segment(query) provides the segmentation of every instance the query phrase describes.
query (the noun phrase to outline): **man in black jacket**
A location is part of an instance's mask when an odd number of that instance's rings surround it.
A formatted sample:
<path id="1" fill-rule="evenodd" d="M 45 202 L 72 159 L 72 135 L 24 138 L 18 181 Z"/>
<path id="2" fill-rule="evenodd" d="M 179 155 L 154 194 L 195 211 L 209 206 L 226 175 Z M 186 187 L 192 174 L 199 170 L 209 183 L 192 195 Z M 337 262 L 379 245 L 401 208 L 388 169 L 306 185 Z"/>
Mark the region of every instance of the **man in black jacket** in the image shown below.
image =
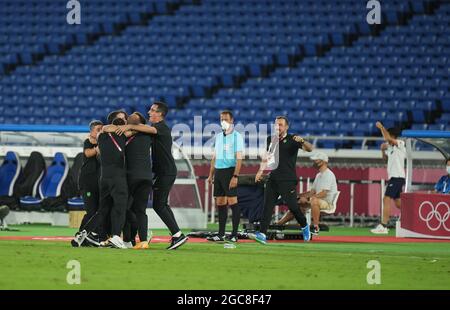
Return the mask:
<path id="1" fill-rule="evenodd" d="M 89 123 L 90 132 L 88 138 L 84 141 L 83 150 L 83 163 L 80 169 L 79 182 L 79 187 L 81 191 L 86 212 L 82 220 L 79 231 L 71 242 L 74 247 L 77 247 L 82 245 L 91 245 L 98 246 L 99 244 L 98 235 L 97 237 L 99 219 L 98 215 L 99 201 L 99 188 L 100 164 L 97 158 L 99 154 L 98 150 L 97 137 L 103 127 L 103 123 L 97 119 Z"/>
<path id="2" fill-rule="evenodd" d="M 152 187 L 152 166 L 150 152 L 152 141 L 151 135 L 147 133 L 133 131 L 133 135 L 127 138 L 125 153 L 126 153 L 127 173 L 127 178 L 129 193 L 129 204 L 127 214 L 127 221 L 124 230 L 124 241 L 133 243 L 137 232 L 139 236 L 139 242 L 134 247 L 134 249 L 148 249 L 147 235 L 148 231 L 148 218 L 146 213 L 149 197 Z M 135 112 L 128 117 L 128 125 L 146 125 L 146 118 L 139 112 Z"/>
<path id="3" fill-rule="evenodd" d="M 126 174 L 126 160 L 125 156 L 126 136 L 117 134 L 109 130 L 106 125 L 103 131 L 98 137 L 98 145 L 100 153 L 101 174 L 100 179 L 100 211 L 105 228 L 110 220 L 111 225 L 109 233 L 111 237 L 106 244 L 116 248 L 126 248 L 122 239 L 120 236 L 124 227 L 128 198 L 128 188 Z M 108 122 L 114 126 L 125 125 L 127 117 L 126 113 L 121 111 L 114 111 L 108 117 Z"/>
<path id="4" fill-rule="evenodd" d="M 253 235 L 248 236 L 262 244 L 266 244 L 266 235 L 276 201 L 280 195 L 287 204 L 290 210 L 300 225 L 302 230 L 303 240 L 306 242 L 310 241 L 311 235 L 307 221 L 304 215 L 297 206 L 297 198 L 296 187 L 298 180 L 296 173 L 296 162 L 299 148 L 310 153 L 314 147 L 300 136 L 288 134 L 289 122 L 286 116 L 278 116 L 275 121 L 276 134 L 272 137 L 268 137 L 267 142 L 268 148 L 267 153 L 261 164 L 260 168 L 255 178 L 255 182 L 259 182 L 266 167 L 271 170 L 265 187 L 264 202 L 264 214 L 261 223 L 260 231 Z"/>
<path id="5" fill-rule="evenodd" d="M 174 159 L 172 155 L 172 141 L 171 130 L 165 122 L 165 118 L 168 112 L 168 108 L 166 104 L 162 102 L 154 102 L 148 113 L 150 118 L 151 126 L 141 124 L 137 125 L 131 125 L 123 126 L 117 131 L 118 135 L 131 130 L 152 135 L 152 165 L 154 174 L 153 189 L 153 209 L 167 226 L 172 236 L 171 243 L 167 249 L 172 250 L 177 248 L 185 243 L 189 239 L 181 232 L 173 213 L 168 204 L 168 198 L 172 187 L 176 179 L 177 174 L 177 170 Z"/>

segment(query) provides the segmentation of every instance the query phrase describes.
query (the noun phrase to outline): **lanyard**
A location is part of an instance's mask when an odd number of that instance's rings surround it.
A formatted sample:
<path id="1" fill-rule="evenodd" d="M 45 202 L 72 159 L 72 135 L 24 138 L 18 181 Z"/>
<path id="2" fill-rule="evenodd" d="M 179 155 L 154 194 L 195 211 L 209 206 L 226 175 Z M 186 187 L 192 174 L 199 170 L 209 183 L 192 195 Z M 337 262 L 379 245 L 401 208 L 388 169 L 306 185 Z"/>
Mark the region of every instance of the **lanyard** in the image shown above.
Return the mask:
<path id="1" fill-rule="evenodd" d="M 226 147 L 227 143 L 227 136 L 230 136 L 224 134 L 223 141 L 222 140 L 222 145 L 223 159 L 228 159 L 227 156 L 227 151 Z M 233 156 L 234 158 L 237 149 L 236 142 L 236 133 L 234 130 L 232 134 L 233 138 L 232 141 L 231 141 L 233 145 L 233 149 L 234 151 Z"/>
<path id="2" fill-rule="evenodd" d="M 122 150 L 118 143 L 117 142 L 111 134 L 112 133 L 108 133 L 108 134 L 112 140 L 117 149 L 121 152 L 122 152 Z"/>
<path id="3" fill-rule="evenodd" d="M 128 140 L 127 140 L 125 145 L 127 146 L 130 142 L 134 140 L 135 136 L 130 137 Z"/>
<path id="4" fill-rule="evenodd" d="M 280 143 L 282 140 L 286 138 L 287 134 L 284 135 L 284 136 L 280 138 L 279 136 L 275 135 L 271 137 L 271 142 L 268 149 L 268 153 L 274 153 L 276 148 Z"/>

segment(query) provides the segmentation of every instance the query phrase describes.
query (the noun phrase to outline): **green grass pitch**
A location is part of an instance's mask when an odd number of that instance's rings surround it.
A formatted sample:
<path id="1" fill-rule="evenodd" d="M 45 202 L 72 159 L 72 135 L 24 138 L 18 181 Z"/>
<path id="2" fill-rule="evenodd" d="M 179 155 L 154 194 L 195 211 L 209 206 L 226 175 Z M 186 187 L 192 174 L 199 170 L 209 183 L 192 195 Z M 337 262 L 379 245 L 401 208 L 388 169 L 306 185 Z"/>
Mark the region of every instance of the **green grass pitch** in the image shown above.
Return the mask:
<path id="1" fill-rule="evenodd" d="M 275 243 L 265 246 L 255 243 L 238 243 L 236 249 L 225 249 L 223 245 L 191 242 L 175 251 L 165 251 L 166 244 L 158 243 L 152 244 L 150 249 L 145 251 L 87 248 L 73 248 L 66 242 L 34 241 L 12 241 L 0 240 L 0 289 L 61 289 L 65 290 L 80 289 L 175 289 L 186 290 L 265 289 L 270 290 L 289 289 L 450 289 L 450 243 Z M 74 233 L 73 229 L 40 225 L 16 226 L 20 232 L 0 232 L 0 236 L 70 236 Z M 66 280 L 69 270 L 65 267 L 69 260 L 79 260 L 81 268 L 81 285 L 69 285 Z M 381 268 L 381 284 L 369 285 L 366 280 L 368 272 L 367 262 L 371 260 L 379 260 Z M 367 229 L 355 228 L 332 228 L 329 233 L 323 231 L 322 235 L 369 235 Z M 168 235 L 166 230 L 155 230 L 153 235 Z"/>

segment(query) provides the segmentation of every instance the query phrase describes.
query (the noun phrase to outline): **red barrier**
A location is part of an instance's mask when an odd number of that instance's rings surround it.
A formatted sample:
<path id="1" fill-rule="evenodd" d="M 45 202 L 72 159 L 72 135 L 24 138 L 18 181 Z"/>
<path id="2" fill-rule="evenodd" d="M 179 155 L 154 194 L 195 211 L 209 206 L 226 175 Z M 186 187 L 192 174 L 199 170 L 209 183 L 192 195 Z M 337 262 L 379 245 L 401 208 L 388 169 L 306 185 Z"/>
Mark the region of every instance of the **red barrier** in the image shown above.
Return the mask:
<path id="1" fill-rule="evenodd" d="M 397 226 L 397 237 L 437 238 L 444 239 L 450 239 L 450 195 L 442 194 L 430 194 L 421 192 L 419 193 L 404 193 L 401 195 L 402 203 L 401 223 Z"/>
<path id="2" fill-rule="evenodd" d="M 380 184 L 371 182 L 378 182 L 382 180 L 387 180 L 387 175 L 386 168 L 381 167 L 377 168 L 337 168 L 330 166 L 338 181 L 369 182 L 366 184 L 355 184 L 354 195 L 354 215 L 379 216 L 381 211 L 381 189 Z M 414 169 L 413 177 L 413 181 L 419 183 L 433 184 L 446 172 L 442 169 Z M 350 185 L 339 183 L 338 188 L 341 192 L 336 210 L 336 214 L 349 214 L 350 210 Z M 209 164 L 203 164 L 199 165 L 194 165 L 194 170 L 198 180 L 199 192 L 204 203 L 204 181 L 201 177 L 206 178 L 209 173 Z M 312 182 L 318 171 L 312 167 L 305 166 L 303 167 L 297 167 L 297 174 L 305 183 L 308 176 Z M 260 165 L 242 165 L 241 174 L 256 174 Z M 392 203 L 391 210 L 391 216 L 399 215 L 400 211 Z M 306 184 L 304 188 L 306 191 Z"/>

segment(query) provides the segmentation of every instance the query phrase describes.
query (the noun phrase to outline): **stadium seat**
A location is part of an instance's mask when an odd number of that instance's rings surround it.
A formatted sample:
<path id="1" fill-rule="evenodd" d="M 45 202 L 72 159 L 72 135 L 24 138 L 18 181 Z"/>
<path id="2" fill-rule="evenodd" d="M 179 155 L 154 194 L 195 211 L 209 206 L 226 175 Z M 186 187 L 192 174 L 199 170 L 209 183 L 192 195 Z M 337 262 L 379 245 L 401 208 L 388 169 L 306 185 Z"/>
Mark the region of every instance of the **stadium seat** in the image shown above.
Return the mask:
<path id="1" fill-rule="evenodd" d="M 67 177 L 69 169 L 68 161 L 66 155 L 58 152 L 55 155 L 51 165 L 47 168 L 46 172 L 39 185 L 38 193 L 35 197 L 31 196 L 22 197 L 20 200 L 21 208 L 28 211 L 33 210 L 39 210 L 41 207 L 41 203 L 47 198 L 55 198 L 61 196 L 61 189 L 63 184 Z"/>
<path id="2" fill-rule="evenodd" d="M 427 122 L 430 115 L 439 117 L 440 109 L 450 111 L 448 100 L 448 38 L 442 34 L 448 27 L 448 4 L 437 5 L 428 0 L 392 1 L 383 4 L 383 18 L 387 25 L 380 32 L 359 19 L 367 13 L 365 7 L 356 6 L 354 1 L 344 1 L 332 7 L 326 1 L 310 2 L 306 1 L 282 2 L 271 0 L 255 2 L 218 0 L 201 2 L 178 0 L 152 0 L 146 3 L 111 0 L 106 4 L 100 0 L 90 1 L 86 27 L 80 31 L 57 24 L 53 13 L 36 21 L 35 9 L 25 10 L 13 0 L 7 0 L 6 16 L 0 22 L 0 93 L 0 123 L 12 122 L 23 124 L 84 124 L 92 118 L 104 119 L 109 110 L 124 107 L 128 111 L 146 109 L 149 101 L 159 99 L 167 101 L 172 110 L 191 111 L 184 113 L 171 113 L 173 123 L 191 123 L 192 107 L 196 112 L 203 108 L 213 111 L 226 107 L 235 110 L 245 106 L 259 109 L 271 104 L 281 111 L 309 111 L 302 116 L 291 118 L 295 122 L 311 115 L 310 111 L 319 111 L 327 120 L 371 122 L 384 116 L 387 123 L 408 127 Z M 274 115 L 257 114 L 242 114 L 241 121 L 261 124 Z M 352 134 L 372 134 L 373 130 L 360 128 Z M 344 126 L 326 132 L 349 132 Z M 61 10 L 58 5 L 49 2 L 47 9 Z M 447 125 L 448 121 L 444 118 L 435 123 Z M 26 4 L 37 0 L 24 0 Z M 345 143 L 346 147 L 352 147 L 352 143 Z M 120 28 L 120 36 L 115 30 Z M 144 21 L 151 14 L 152 18 Z"/>
<path id="3" fill-rule="evenodd" d="M 53 197 L 57 197 L 61 195 L 61 189 L 64 182 L 68 174 L 69 168 L 69 164 L 66 155 L 58 152 L 55 156 L 51 164 L 47 169 L 46 174 L 41 183 L 39 189 L 39 193 L 41 198 Z"/>
<path id="4" fill-rule="evenodd" d="M 6 153 L 3 163 L 0 167 L 0 196 L 13 196 L 15 186 L 21 171 L 20 156 L 15 152 L 10 151 Z"/>
<path id="5" fill-rule="evenodd" d="M 82 166 L 83 162 L 83 153 L 78 153 L 75 157 L 72 165 L 69 170 L 67 178 L 63 185 L 64 193 L 65 196 L 68 197 L 67 206 L 68 211 L 77 211 L 84 210 L 84 202 L 80 191 L 78 179 L 79 179 L 80 170 Z"/>
<path id="6" fill-rule="evenodd" d="M 82 197 L 72 197 L 74 198 L 69 198 L 67 202 L 67 207 L 68 211 L 80 211 L 85 210 L 84 201 Z"/>

